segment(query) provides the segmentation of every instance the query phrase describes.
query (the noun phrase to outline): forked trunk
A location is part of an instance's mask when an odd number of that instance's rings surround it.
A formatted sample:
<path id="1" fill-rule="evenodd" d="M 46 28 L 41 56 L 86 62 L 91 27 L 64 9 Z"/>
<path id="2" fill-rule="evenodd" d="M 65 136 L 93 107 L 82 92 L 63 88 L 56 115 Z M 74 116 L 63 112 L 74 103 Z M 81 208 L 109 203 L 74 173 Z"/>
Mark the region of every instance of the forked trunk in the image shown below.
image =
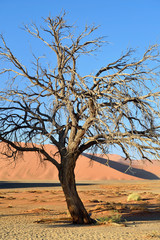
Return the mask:
<path id="1" fill-rule="evenodd" d="M 77 192 L 75 180 L 74 167 L 64 165 L 66 166 L 62 168 L 61 169 L 59 173 L 59 178 L 61 183 L 62 189 L 63 189 L 67 204 L 67 206 L 73 221 L 73 223 L 78 224 L 91 224 L 96 222 L 94 219 L 90 218 L 90 217 L 85 208 Z"/>

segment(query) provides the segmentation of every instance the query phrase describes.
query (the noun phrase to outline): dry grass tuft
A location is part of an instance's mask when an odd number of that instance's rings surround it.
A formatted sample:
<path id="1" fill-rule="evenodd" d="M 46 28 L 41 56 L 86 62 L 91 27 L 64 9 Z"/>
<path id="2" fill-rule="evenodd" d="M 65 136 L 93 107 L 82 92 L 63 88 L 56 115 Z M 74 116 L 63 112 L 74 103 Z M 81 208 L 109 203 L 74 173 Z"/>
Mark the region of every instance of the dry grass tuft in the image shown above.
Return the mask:
<path id="1" fill-rule="evenodd" d="M 133 193 L 129 195 L 127 199 L 127 201 L 140 201 L 141 200 L 141 196 L 137 193 Z"/>

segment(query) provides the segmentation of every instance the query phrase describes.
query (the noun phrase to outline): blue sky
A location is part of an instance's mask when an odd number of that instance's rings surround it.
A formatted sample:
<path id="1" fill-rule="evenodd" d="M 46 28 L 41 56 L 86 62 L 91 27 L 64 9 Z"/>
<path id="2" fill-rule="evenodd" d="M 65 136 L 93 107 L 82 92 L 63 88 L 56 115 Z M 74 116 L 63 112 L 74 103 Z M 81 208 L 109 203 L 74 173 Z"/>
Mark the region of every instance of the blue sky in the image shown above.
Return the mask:
<path id="1" fill-rule="evenodd" d="M 42 17 L 47 17 L 49 14 L 55 16 L 60 13 L 61 9 L 67 11 L 67 19 L 71 24 L 74 23 L 80 28 L 87 24 L 89 25 L 93 23 L 101 26 L 97 32 L 97 36 L 107 36 L 106 40 L 110 43 L 103 48 L 101 53 L 93 60 L 93 64 L 91 70 L 97 69 L 118 58 L 126 48 L 137 48 L 137 54 L 141 53 L 151 44 L 160 43 L 160 0 L 100 0 L 96 1 L 86 0 L 77 1 L 69 0 L 29 0 L 25 1 L 19 0 L 0 0 L 0 6 L 1 10 L 0 15 L 0 33 L 2 33 L 7 40 L 8 44 L 14 51 L 18 57 L 29 59 L 30 47 L 33 43 L 33 39 L 26 34 L 21 28 L 24 24 L 28 24 L 33 21 L 38 25 L 42 23 Z"/>
<path id="2" fill-rule="evenodd" d="M 31 51 L 31 45 L 32 47 L 32 52 L 41 50 L 39 45 L 34 43 L 34 39 L 22 30 L 23 24 L 28 24 L 32 22 L 36 23 L 37 25 L 41 25 L 42 21 L 42 17 L 46 18 L 49 14 L 52 16 L 56 16 L 64 9 L 67 13 L 66 18 L 70 24 L 75 23 L 80 29 L 87 24 L 89 25 L 94 24 L 100 26 L 97 32 L 97 36 L 106 36 L 109 44 L 105 45 L 101 52 L 88 64 L 88 59 L 85 60 L 81 66 L 83 69 L 78 70 L 88 74 L 92 71 L 96 71 L 100 68 L 117 59 L 126 48 L 137 48 L 137 54 L 141 55 L 148 46 L 155 43 L 160 43 L 160 0 L 100 0 L 96 1 L 86 0 L 77 1 L 69 0 L 19 0 L 0 0 L 0 31 L 4 36 L 8 44 L 18 58 L 25 63 L 32 60 Z"/>

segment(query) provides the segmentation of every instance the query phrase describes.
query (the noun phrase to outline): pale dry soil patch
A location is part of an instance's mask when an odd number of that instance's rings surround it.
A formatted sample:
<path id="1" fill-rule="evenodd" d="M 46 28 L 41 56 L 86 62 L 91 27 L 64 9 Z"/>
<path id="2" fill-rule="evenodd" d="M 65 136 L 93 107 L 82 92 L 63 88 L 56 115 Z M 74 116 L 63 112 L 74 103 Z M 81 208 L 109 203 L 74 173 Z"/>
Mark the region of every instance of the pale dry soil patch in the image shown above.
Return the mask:
<path id="1" fill-rule="evenodd" d="M 17 188 L 12 188 L 12 183 L 7 184 L 7 189 L 1 189 L 6 185 L 1 182 L 0 197 L 0 239 L 5 240 L 20 240 L 41 239 L 48 240 L 52 239 L 57 240 L 59 239 L 64 240 L 76 239 L 85 240 L 99 240 L 103 239 L 112 240 L 138 240 L 149 239 L 160 240 L 160 180 L 155 181 L 115 181 L 93 182 L 83 182 L 78 184 L 78 192 L 86 207 L 92 217 L 101 220 L 100 222 L 105 219 L 104 224 L 91 226 L 72 225 L 67 209 L 63 193 L 60 186 L 53 184 L 53 186 L 47 187 L 38 187 L 43 185 L 41 183 L 35 187 L 23 188 L 23 184 L 17 185 L 19 184 L 13 186 Z M 127 202 L 128 195 L 135 192 L 141 196 L 141 201 L 133 201 Z"/>

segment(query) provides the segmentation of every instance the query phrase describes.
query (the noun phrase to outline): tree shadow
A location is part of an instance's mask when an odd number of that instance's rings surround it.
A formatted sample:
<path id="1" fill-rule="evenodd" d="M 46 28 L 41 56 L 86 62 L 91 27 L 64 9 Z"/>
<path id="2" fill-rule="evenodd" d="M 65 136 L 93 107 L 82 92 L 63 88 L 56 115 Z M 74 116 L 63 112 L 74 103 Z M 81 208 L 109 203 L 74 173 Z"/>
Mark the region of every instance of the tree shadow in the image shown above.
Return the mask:
<path id="1" fill-rule="evenodd" d="M 141 210 L 143 211 L 139 211 L 135 212 L 137 211 L 127 214 L 123 214 L 122 220 L 123 218 L 126 221 L 130 221 L 128 222 L 133 221 L 137 222 L 144 221 L 160 221 L 160 210 L 154 211 L 153 209 L 152 211 L 146 210 Z"/>
<path id="2" fill-rule="evenodd" d="M 143 179 L 150 180 L 156 180 L 160 179 L 158 176 L 150 172 L 143 169 L 141 169 L 133 167 L 132 166 L 131 170 L 128 164 L 125 164 L 111 160 L 108 161 L 108 159 L 102 158 L 91 154 L 85 153 L 82 154 L 82 155 L 92 160 L 114 169 L 125 174 L 136 177 Z"/>

